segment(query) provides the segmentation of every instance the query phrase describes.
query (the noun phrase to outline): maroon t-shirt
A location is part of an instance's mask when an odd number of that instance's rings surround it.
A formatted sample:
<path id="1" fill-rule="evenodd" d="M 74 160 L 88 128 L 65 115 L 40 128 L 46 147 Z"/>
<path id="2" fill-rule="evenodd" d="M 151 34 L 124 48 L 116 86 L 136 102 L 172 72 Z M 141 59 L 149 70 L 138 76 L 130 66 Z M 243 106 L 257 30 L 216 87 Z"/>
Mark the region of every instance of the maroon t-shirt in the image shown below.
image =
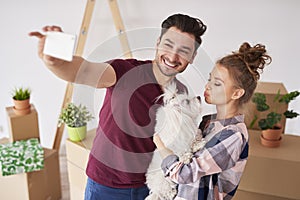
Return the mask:
<path id="1" fill-rule="evenodd" d="M 152 153 L 155 148 L 152 138 L 154 131 L 156 110 L 162 103 L 162 99 L 158 97 L 163 93 L 155 78 L 152 69 L 152 61 L 140 61 L 133 59 L 122 60 L 117 59 L 109 62 L 116 72 L 117 80 L 115 85 L 107 89 L 104 101 L 99 116 L 99 122 L 96 134 L 91 151 L 86 172 L 89 177 L 100 184 L 117 188 L 126 188 L 141 187 L 146 183 L 145 174 L 152 157 Z"/>

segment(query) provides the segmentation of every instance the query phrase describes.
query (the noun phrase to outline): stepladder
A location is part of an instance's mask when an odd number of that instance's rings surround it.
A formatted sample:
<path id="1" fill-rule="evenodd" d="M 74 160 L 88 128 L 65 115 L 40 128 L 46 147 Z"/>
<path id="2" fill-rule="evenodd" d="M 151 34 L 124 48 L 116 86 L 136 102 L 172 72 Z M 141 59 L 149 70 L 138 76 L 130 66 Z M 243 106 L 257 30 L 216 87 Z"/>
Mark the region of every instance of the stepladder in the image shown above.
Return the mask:
<path id="1" fill-rule="evenodd" d="M 132 56 L 130 49 L 129 44 L 120 12 L 117 0 L 108 0 L 108 2 L 112 15 L 114 23 L 122 49 L 123 55 L 127 58 L 131 58 Z M 96 0 L 87 0 L 86 7 L 85 6 L 84 16 L 82 20 L 80 31 L 78 35 L 78 39 L 76 48 L 75 53 L 76 56 L 82 56 L 84 51 L 85 45 L 88 35 L 90 25 L 95 6 Z M 74 84 L 68 81 L 65 91 L 65 93 L 61 107 L 62 110 L 64 108 L 72 101 L 72 97 L 74 88 Z M 58 150 L 59 150 L 64 130 L 64 124 L 60 125 L 62 126 L 57 127 L 54 142 L 52 148 Z"/>

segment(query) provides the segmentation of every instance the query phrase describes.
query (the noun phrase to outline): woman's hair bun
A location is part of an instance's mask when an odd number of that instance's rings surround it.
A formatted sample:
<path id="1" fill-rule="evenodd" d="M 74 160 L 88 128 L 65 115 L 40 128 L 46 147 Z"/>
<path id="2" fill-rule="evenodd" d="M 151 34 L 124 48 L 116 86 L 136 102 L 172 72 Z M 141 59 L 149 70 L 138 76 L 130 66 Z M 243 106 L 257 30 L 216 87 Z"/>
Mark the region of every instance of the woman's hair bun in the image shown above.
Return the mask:
<path id="1" fill-rule="evenodd" d="M 251 73 L 255 76 L 255 77 L 257 81 L 260 77 L 260 74 L 263 70 L 266 64 L 270 64 L 272 60 L 270 56 L 268 54 L 267 56 L 267 51 L 264 45 L 260 44 L 256 44 L 255 46 L 251 47 L 250 43 L 244 42 L 240 47 L 238 52 L 239 56 L 246 64 L 246 65 Z"/>

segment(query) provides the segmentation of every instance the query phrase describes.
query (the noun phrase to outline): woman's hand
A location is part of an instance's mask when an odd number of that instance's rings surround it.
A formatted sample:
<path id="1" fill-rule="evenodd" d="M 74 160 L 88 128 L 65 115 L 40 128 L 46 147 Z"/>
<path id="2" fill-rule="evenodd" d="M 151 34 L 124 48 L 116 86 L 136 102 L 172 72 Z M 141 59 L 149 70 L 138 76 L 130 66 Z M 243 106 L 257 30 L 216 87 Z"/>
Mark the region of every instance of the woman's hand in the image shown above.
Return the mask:
<path id="1" fill-rule="evenodd" d="M 158 150 L 166 148 L 164 144 L 158 134 L 154 134 L 153 138 L 153 142 L 154 142 Z"/>
<path id="2" fill-rule="evenodd" d="M 154 134 L 153 138 L 153 142 L 154 142 L 156 146 L 159 151 L 160 154 L 162 158 L 163 159 L 169 155 L 171 155 L 174 153 L 169 149 L 167 148 L 161 139 L 158 134 Z"/>

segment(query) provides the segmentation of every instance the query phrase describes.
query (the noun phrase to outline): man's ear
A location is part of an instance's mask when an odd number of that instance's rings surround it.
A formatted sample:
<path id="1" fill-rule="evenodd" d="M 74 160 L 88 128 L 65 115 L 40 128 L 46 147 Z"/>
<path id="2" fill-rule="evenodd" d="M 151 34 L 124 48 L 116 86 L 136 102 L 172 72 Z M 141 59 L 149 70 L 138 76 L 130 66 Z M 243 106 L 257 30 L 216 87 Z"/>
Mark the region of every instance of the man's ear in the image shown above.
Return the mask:
<path id="1" fill-rule="evenodd" d="M 194 52 L 189 62 L 191 65 L 193 63 L 195 56 L 196 58 L 197 52 L 198 51 L 194 51 Z"/>
<path id="2" fill-rule="evenodd" d="M 240 88 L 236 89 L 235 89 L 234 93 L 232 95 L 232 99 L 238 99 L 242 97 L 244 95 L 245 91 L 244 89 Z"/>
<path id="3" fill-rule="evenodd" d="M 160 41 L 160 36 L 157 40 L 156 45 L 156 49 L 160 43 L 161 39 Z"/>

